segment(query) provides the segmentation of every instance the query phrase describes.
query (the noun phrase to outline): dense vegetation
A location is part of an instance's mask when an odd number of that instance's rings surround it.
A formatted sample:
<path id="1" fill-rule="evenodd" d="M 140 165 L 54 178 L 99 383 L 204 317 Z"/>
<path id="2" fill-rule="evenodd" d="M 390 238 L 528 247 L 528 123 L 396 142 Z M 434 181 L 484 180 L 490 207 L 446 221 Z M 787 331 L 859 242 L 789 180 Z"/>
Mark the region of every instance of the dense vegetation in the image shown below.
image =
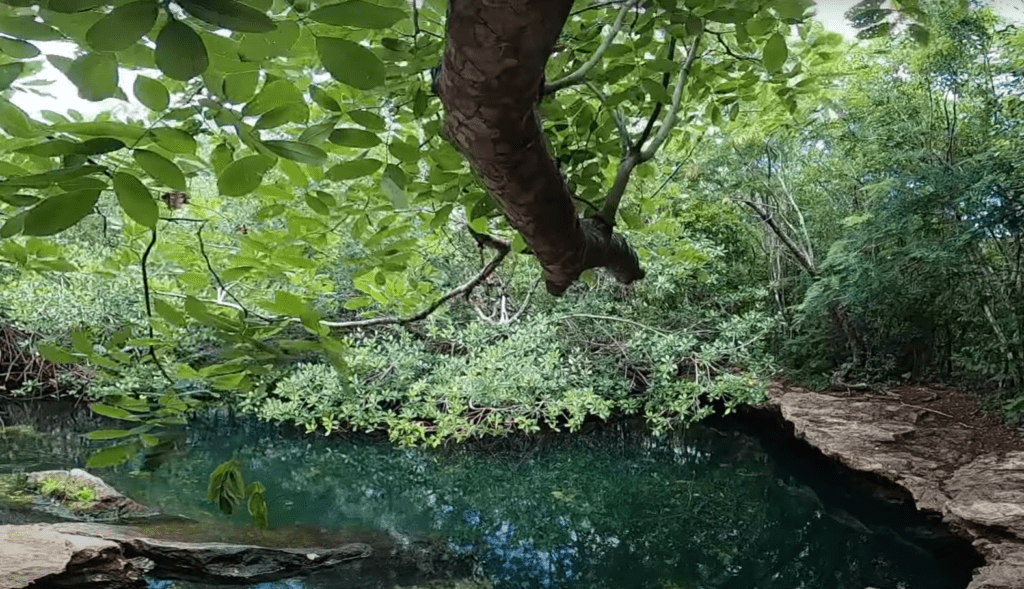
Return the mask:
<path id="1" fill-rule="evenodd" d="M 430 86 L 445 43 L 443 2 L 262 0 L 240 1 L 3 0 L 0 11 L 0 131 L 0 216 L 6 398 L 84 390 L 99 412 L 138 427 L 94 432 L 94 438 L 121 440 L 96 457 L 95 464 L 119 463 L 145 446 L 159 446 L 159 426 L 178 422 L 189 408 L 211 401 L 322 431 L 384 428 L 399 442 L 418 443 L 548 427 L 576 429 L 589 416 L 638 413 L 659 429 L 761 398 L 768 379 L 781 374 L 816 383 L 882 382 L 910 378 L 984 385 L 1010 417 L 1024 411 L 1024 279 L 1021 267 L 1024 37 L 983 8 L 951 3 L 903 7 L 916 21 L 901 34 L 853 44 L 808 19 L 809 2 L 577 2 L 546 69 L 553 90 L 539 102 L 544 131 L 580 215 L 600 216 L 624 169 L 629 183 L 617 212 L 616 230 L 638 254 L 647 277 L 626 286 L 592 269 L 557 299 L 545 292 L 537 256 L 507 221 L 458 151 L 441 137 L 443 107 Z M 46 63 L 64 73 L 84 100 L 121 99 L 133 105 L 122 116 L 23 111 L 10 100 L 22 93 L 45 92 L 32 76 Z M 859 13 L 866 31 L 886 33 L 890 15 L 872 4 Z M 77 58 L 48 55 L 40 40 L 74 43 Z"/>

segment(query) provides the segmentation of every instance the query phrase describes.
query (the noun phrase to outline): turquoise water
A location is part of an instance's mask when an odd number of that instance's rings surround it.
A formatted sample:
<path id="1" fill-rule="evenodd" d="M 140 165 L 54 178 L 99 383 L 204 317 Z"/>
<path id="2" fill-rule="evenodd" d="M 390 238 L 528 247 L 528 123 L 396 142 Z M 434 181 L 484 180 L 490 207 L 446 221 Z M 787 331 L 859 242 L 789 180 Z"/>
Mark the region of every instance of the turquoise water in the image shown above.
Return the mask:
<path id="1" fill-rule="evenodd" d="M 727 422 L 656 437 L 633 425 L 600 426 L 580 435 L 551 434 L 491 441 L 433 451 L 399 448 L 372 437 L 349 435 L 325 439 L 250 420 L 235 420 L 221 414 L 194 421 L 161 457 L 139 457 L 133 465 L 93 471 L 140 503 L 218 526 L 247 526 L 247 514 L 224 515 L 205 501 L 207 476 L 220 462 L 233 457 L 241 462 L 247 481 L 260 480 L 267 488 L 271 528 L 300 527 L 327 531 L 350 527 L 439 537 L 445 549 L 473 560 L 476 574 L 498 587 L 574 588 L 827 589 L 961 589 L 970 581 L 971 555 L 941 528 L 883 494 L 872 494 L 838 468 L 776 431 Z M 93 447 L 77 434 L 99 423 L 87 415 L 41 422 L 50 434 L 39 438 L 0 438 L 0 472 L 80 467 Z M 337 588 L 329 572 L 306 578 L 254 585 L 261 588 Z M 153 580 L 153 588 L 199 587 L 188 583 Z M 146 465 L 152 472 L 132 472 Z"/>

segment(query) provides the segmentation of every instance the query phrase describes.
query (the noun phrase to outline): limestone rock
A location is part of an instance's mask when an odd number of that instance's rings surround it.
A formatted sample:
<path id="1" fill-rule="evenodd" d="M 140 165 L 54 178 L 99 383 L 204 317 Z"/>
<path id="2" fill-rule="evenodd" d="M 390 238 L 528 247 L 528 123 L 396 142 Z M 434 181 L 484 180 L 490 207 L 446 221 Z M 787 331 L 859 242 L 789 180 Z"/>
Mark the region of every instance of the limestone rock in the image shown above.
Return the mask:
<path id="1" fill-rule="evenodd" d="M 147 586 L 141 576 L 151 564 L 143 559 L 127 559 L 118 543 L 91 537 L 61 533 L 44 524 L 0 526 L 0 589 L 19 589 L 34 581 L 52 587 L 108 588 L 112 589 L 142 587 Z"/>
<path id="2" fill-rule="evenodd" d="M 980 457 L 965 466 L 958 469 L 944 485 L 945 492 L 951 497 L 945 511 L 962 519 L 985 526 L 995 527 L 1024 539 L 1024 452 L 1010 452 L 1003 454 L 991 454 Z"/>

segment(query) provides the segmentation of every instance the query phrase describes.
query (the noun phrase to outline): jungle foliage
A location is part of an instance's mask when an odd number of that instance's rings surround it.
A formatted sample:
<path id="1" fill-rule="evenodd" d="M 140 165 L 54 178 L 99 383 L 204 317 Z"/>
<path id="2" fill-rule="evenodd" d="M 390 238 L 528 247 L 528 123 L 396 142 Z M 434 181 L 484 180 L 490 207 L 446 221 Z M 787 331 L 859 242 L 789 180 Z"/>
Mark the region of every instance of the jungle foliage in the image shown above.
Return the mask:
<path id="1" fill-rule="evenodd" d="M 594 217 L 614 198 L 615 229 L 639 255 L 647 277 L 625 286 L 601 272 L 587 271 L 559 299 L 544 293 L 540 264 L 455 148 L 441 137 L 443 111 L 430 85 L 446 36 L 443 2 L 262 0 L 177 1 L 5 0 L 0 5 L 0 129 L 6 135 L 0 149 L 0 251 L 6 323 L 46 338 L 36 349 L 52 363 L 83 367 L 96 412 L 125 422 L 125 428 L 96 431 L 92 439 L 114 441 L 91 460 L 95 466 L 121 463 L 166 444 L 158 432 L 204 402 L 222 403 L 318 431 L 386 429 L 397 442 L 424 443 L 545 428 L 578 429 L 586 418 L 636 413 L 662 429 L 761 398 L 767 381 L 782 370 L 809 379 L 969 378 L 1004 390 L 1004 410 L 1020 412 L 1024 343 L 1021 322 L 1020 86 L 1022 38 L 985 10 L 946 2 L 913 10 L 910 34 L 852 45 L 808 19 L 809 2 L 578 2 L 545 71 L 557 89 L 538 102 L 544 133 L 580 215 Z M 47 91 L 35 76 L 46 64 L 74 83 L 82 100 L 121 99 L 121 113 L 33 112 L 18 97 Z M 234 471 L 210 491 L 231 506 L 255 494 Z M 51 391 L 55 382 L 16 382 L 6 394 L 29 396 Z M 661 142 L 645 161 L 635 151 L 653 138 Z M 48 41 L 72 46 L 75 58 L 57 56 Z"/>

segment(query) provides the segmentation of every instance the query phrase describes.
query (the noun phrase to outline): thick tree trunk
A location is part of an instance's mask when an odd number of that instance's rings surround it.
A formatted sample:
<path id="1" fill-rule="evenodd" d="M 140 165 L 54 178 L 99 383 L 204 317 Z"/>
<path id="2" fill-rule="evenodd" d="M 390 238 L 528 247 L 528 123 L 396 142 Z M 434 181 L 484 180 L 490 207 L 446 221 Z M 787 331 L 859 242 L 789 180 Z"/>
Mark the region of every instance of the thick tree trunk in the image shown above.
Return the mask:
<path id="1" fill-rule="evenodd" d="M 502 206 L 507 218 L 521 234 L 544 268 L 548 291 L 557 295 L 565 291 L 584 269 L 605 266 L 621 281 L 627 283 L 644 277 L 634 250 L 606 224 L 596 219 L 579 219 L 567 186 L 549 152 L 535 107 L 544 89 L 544 68 L 574 1 L 570 0 L 450 0 L 447 27 L 447 44 L 436 89 L 446 109 L 444 132 L 480 175 L 491 196 Z"/>

